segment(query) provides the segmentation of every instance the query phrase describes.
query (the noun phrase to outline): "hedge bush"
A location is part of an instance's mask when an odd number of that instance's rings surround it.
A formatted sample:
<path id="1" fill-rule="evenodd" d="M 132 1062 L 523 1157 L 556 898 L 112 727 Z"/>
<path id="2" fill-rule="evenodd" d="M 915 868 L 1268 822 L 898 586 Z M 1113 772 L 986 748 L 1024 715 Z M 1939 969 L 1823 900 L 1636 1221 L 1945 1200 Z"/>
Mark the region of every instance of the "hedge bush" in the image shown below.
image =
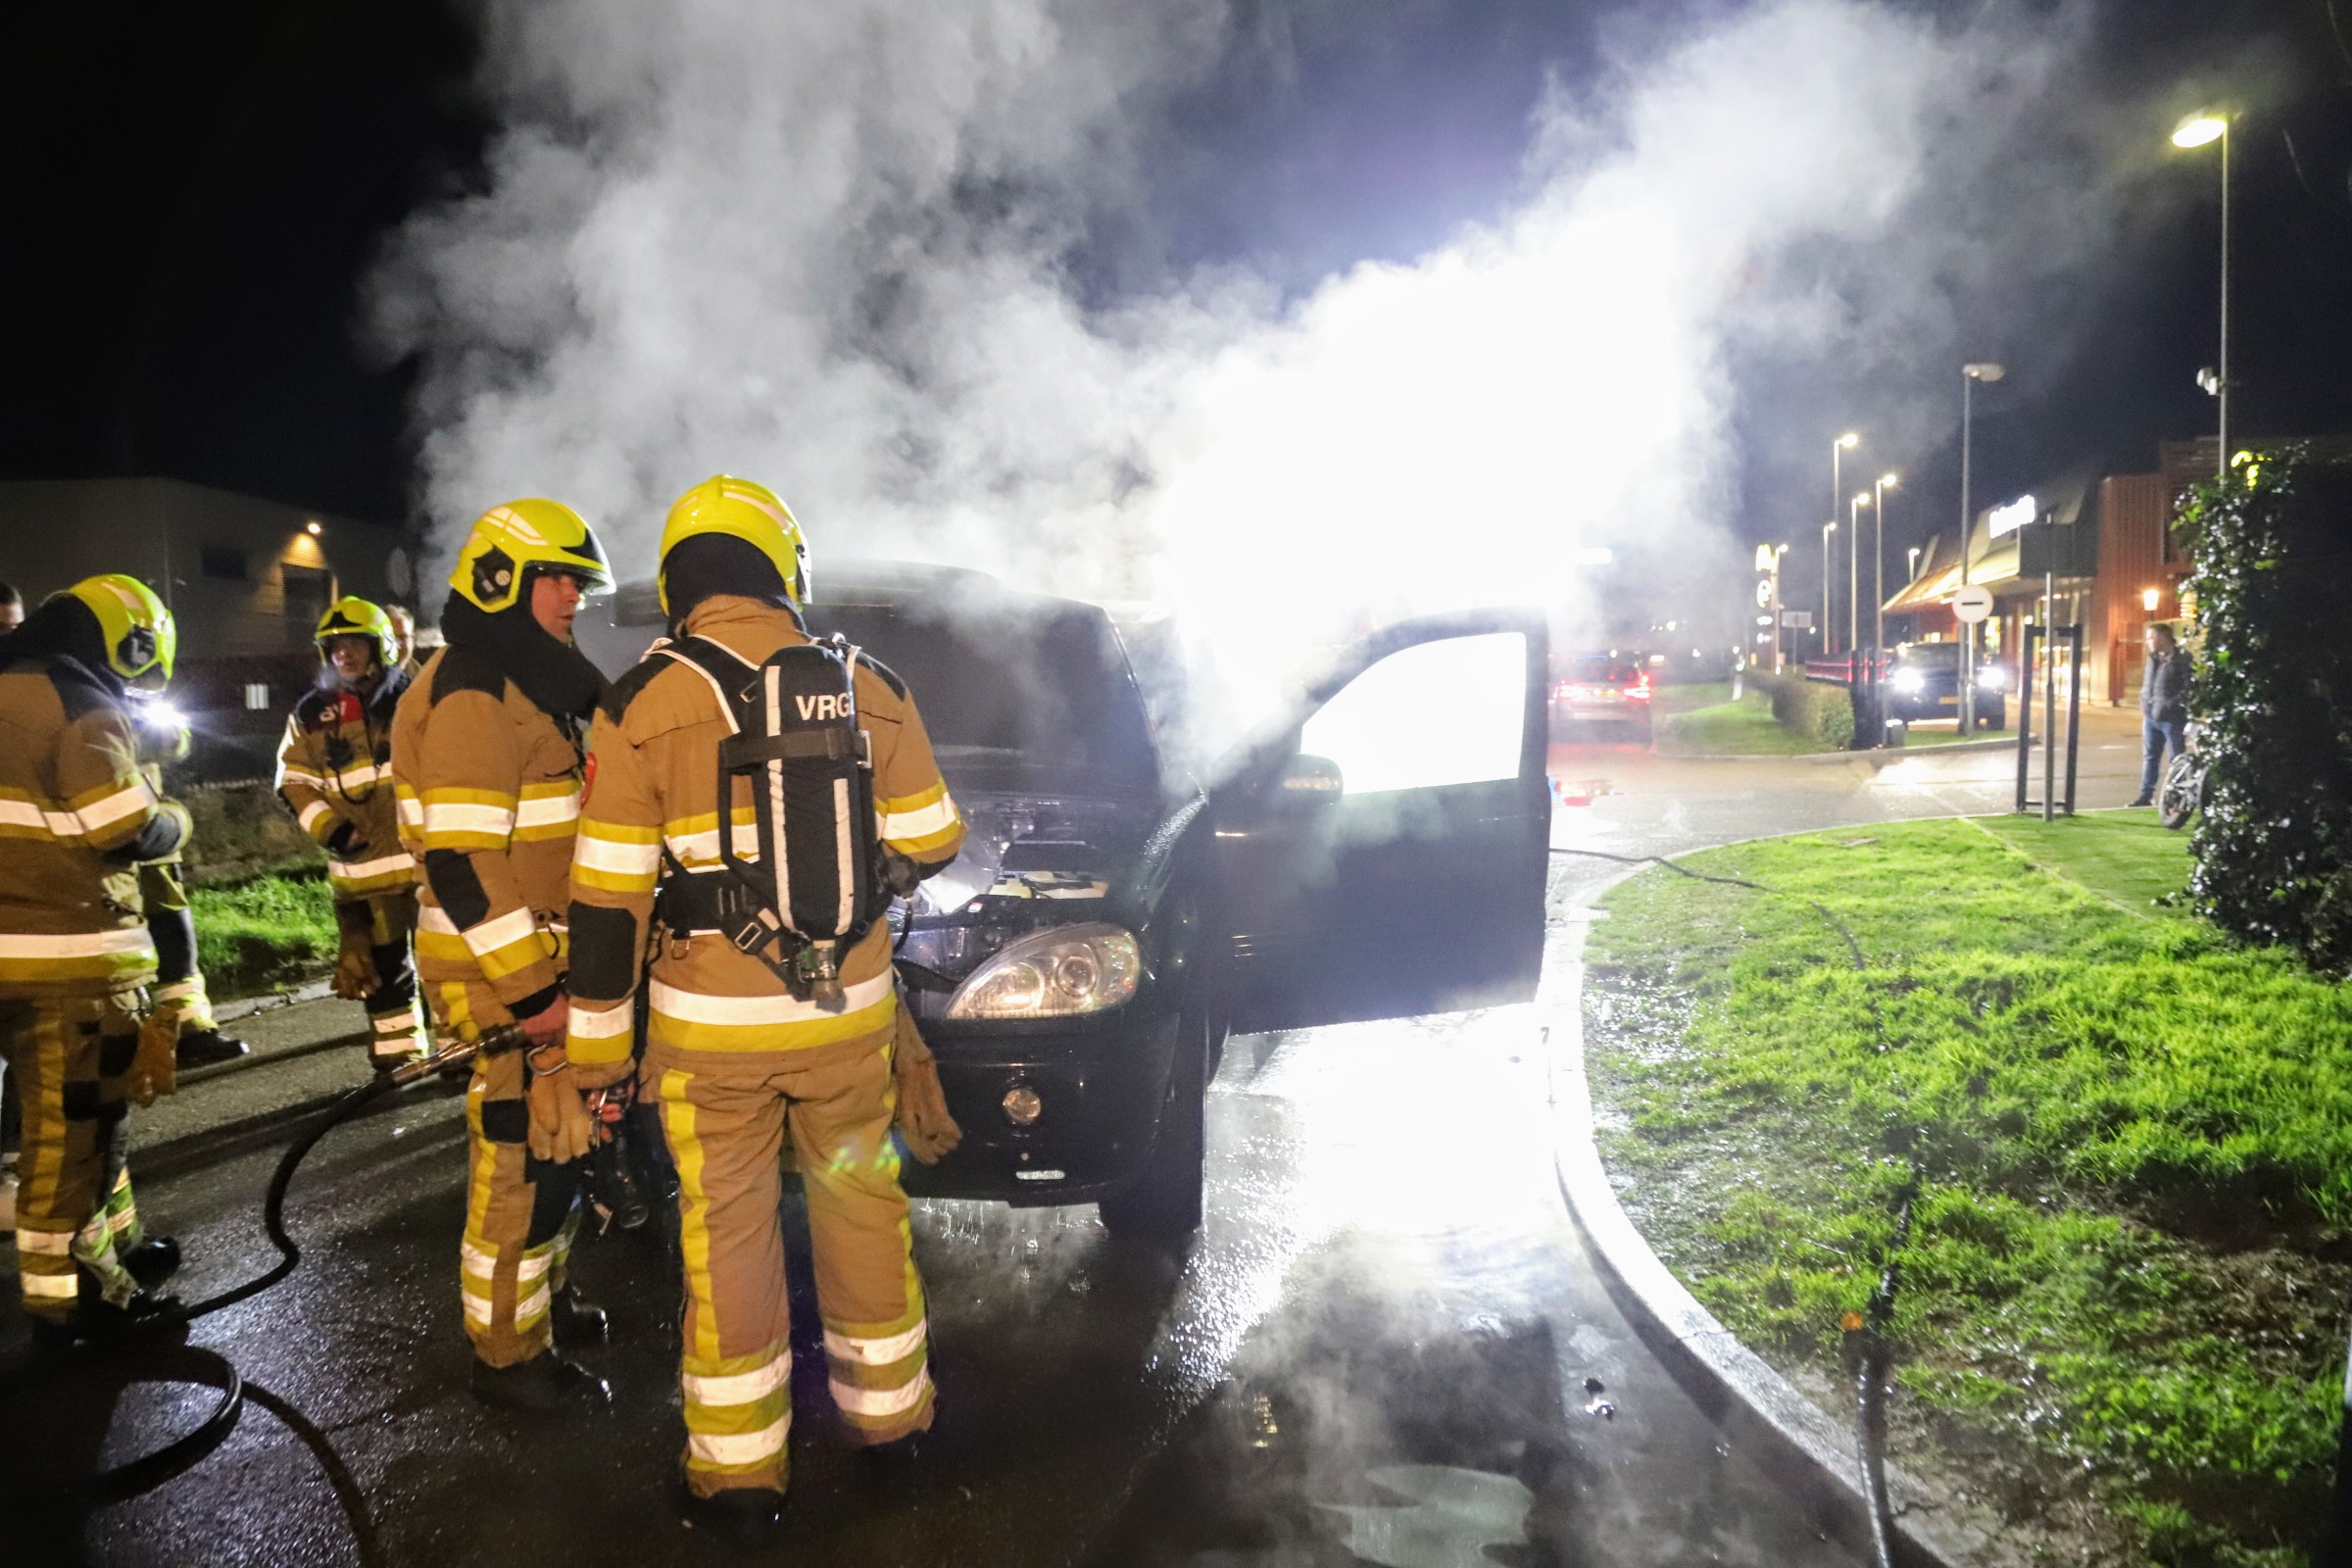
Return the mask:
<path id="1" fill-rule="evenodd" d="M 2222 927 L 2246 940 L 2294 948 L 2316 968 L 2339 976 L 2352 971 L 2352 638 L 2345 635 L 2341 597 L 2352 578 L 2352 466 L 2318 463 L 2296 449 L 2234 469 L 2229 481 L 2203 485 L 2179 526 L 2190 553 L 2201 646 L 2192 668 L 2191 711 L 2207 765 L 2190 888 L 2201 908 Z"/>
<path id="2" fill-rule="evenodd" d="M 189 880 L 197 885 L 217 885 L 275 873 L 300 873 L 323 868 L 324 857 L 270 786 L 257 782 L 228 785 L 200 785 L 184 790 L 180 796 L 190 810 L 194 829 L 186 856 Z"/>
<path id="3" fill-rule="evenodd" d="M 1774 718 L 1787 729 L 1827 749 L 1847 749 L 1852 745 L 1855 729 L 1852 700 L 1846 687 L 1811 681 L 1799 675 L 1778 675 L 1751 671 L 1745 678 L 1749 685 L 1769 695 Z"/>

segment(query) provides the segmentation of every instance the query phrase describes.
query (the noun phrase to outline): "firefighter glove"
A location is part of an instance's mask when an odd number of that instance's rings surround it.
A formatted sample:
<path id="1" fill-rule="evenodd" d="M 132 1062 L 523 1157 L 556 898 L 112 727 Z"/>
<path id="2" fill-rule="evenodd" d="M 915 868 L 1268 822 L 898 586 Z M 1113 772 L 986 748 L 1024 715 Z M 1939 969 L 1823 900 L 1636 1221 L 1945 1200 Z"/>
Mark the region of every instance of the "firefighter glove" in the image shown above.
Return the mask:
<path id="1" fill-rule="evenodd" d="M 142 1107 L 152 1104 L 158 1097 L 175 1094 L 175 1057 L 179 1020 L 179 1007 L 168 1003 L 153 1008 L 140 1023 L 134 1055 L 125 1080 L 125 1092 L 131 1101 Z"/>
<path id="2" fill-rule="evenodd" d="M 540 1049 L 526 1057 L 527 1074 L 528 1147 L 532 1155 L 546 1162 L 564 1163 L 588 1154 L 596 1140 L 596 1123 L 587 1106 L 581 1089 L 561 1049 Z"/>
<path id="3" fill-rule="evenodd" d="M 934 1057 L 916 1028 L 910 1012 L 903 1001 L 897 1010 L 894 1061 L 896 1096 L 896 1127 L 910 1153 L 922 1164 L 932 1165 L 961 1143 L 961 1131 L 950 1113 Z"/>
<path id="4" fill-rule="evenodd" d="M 380 988 L 380 977 L 373 960 L 370 932 L 346 927 L 340 934 L 340 947 L 333 978 L 333 992 L 339 998 L 355 1001 L 363 1000 Z"/>
<path id="5" fill-rule="evenodd" d="M 637 1071 L 637 1063 L 633 1058 L 624 1057 L 616 1061 L 586 1063 L 573 1061 L 571 1071 L 574 1082 L 583 1093 L 611 1087 L 634 1077 Z"/>

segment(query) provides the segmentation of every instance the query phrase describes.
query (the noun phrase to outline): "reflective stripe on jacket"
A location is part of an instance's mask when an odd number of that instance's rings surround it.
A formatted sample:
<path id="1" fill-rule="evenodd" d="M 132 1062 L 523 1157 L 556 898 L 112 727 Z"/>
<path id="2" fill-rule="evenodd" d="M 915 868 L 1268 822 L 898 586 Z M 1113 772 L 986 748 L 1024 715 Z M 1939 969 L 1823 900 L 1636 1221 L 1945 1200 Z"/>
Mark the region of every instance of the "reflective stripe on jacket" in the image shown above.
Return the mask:
<path id="1" fill-rule="evenodd" d="M 392 733 L 392 770 L 401 844 L 419 862 L 416 954 L 419 978 L 429 985 L 471 980 L 486 983 L 512 1011 L 526 1016 L 555 999 L 566 953 L 564 930 L 573 834 L 579 810 L 581 754 L 568 732 L 478 655 L 448 647 L 435 654 L 400 700 Z"/>
<path id="2" fill-rule="evenodd" d="M 414 672 L 406 665 L 387 672 L 366 697 L 338 685 L 310 692 L 294 707 L 278 757 L 275 786 L 307 834 L 328 851 L 329 883 L 337 900 L 356 900 L 409 886 L 416 878 L 416 860 L 401 842 L 390 755 L 394 713 Z M 351 830 L 339 847 L 331 842 L 345 826 Z"/>
<path id="3" fill-rule="evenodd" d="M 134 861 L 175 854 L 185 841 L 185 811 L 162 798 L 139 764 L 132 724 L 113 690 L 73 660 L 29 661 L 0 672 L 0 999 L 105 994 L 153 979 L 157 956 L 143 916 Z"/>
<path id="4" fill-rule="evenodd" d="M 665 854 L 688 872 L 718 862 L 717 751 L 729 731 L 716 695 L 702 674 L 656 654 L 616 685 L 591 735 L 589 776 L 573 861 L 570 1055 L 582 1064 L 617 1062 L 631 1051 L 632 1007 Z M 652 959 L 648 994 L 654 1037 L 679 1050 L 766 1053 L 818 1046 L 888 1028 L 896 1006 L 888 928 L 878 921 L 840 963 L 845 1004 L 833 1012 L 794 998 L 773 970 L 718 934 L 666 935 Z M 883 843 L 928 871 L 952 861 L 963 842 L 964 824 L 939 772 L 914 700 L 892 678 L 861 661 L 855 675 L 859 721 L 868 738 L 877 814 Z M 698 605 L 681 630 L 721 644 L 756 666 L 784 645 L 809 640 L 791 612 L 746 599 L 720 596 Z M 739 782 L 728 828 L 738 857 L 758 855 L 748 787 Z"/>

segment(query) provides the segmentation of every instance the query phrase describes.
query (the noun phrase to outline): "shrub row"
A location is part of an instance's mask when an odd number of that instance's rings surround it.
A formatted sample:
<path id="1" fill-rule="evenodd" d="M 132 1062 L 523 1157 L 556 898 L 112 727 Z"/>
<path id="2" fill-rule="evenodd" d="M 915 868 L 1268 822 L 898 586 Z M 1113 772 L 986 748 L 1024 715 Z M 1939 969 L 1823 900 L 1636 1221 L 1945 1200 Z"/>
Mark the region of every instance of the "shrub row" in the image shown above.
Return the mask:
<path id="1" fill-rule="evenodd" d="M 1777 675 L 1753 670 L 1744 677 L 1749 685 L 1768 694 L 1775 720 L 1790 731 L 1827 749 L 1843 749 L 1851 746 L 1855 730 L 1852 701 L 1845 687 L 1811 681 L 1799 675 Z"/>

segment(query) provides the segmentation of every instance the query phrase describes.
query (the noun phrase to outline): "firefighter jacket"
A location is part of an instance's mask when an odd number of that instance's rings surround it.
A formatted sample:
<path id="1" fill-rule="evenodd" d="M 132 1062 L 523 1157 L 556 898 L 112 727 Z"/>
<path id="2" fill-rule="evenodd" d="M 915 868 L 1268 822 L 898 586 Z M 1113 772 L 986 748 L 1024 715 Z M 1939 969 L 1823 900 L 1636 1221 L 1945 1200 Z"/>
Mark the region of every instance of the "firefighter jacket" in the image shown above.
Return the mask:
<path id="1" fill-rule="evenodd" d="M 136 863 L 176 854 L 189 828 L 185 809 L 162 797 L 142 769 L 120 684 L 74 659 L 62 656 L 17 660 L 0 668 L 0 1000 L 103 995 L 149 982 L 157 971 L 157 956 L 138 893 Z"/>
<path id="2" fill-rule="evenodd" d="M 394 714 L 415 671 L 405 664 L 382 674 L 368 693 L 356 692 L 338 681 L 306 694 L 294 707 L 278 757 L 275 786 L 305 831 L 327 851 L 330 885 L 336 900 L 349 902 L 410 887 L 416 863 L 401 839 L 390 757 Z"/>
<path id="3" fill-rule="evenodd" d="M 719 863 L 716 812 L 718 747 L 730 730 L 717 694 L 703 674 L 656 651 L 614 685 L 592 730 L 587 790 L 573 863 L 571 1009 L 568 1054 L 579 1065 L 611 1066 L 632 1053 L 633 997 L 665 859 L 682 875 Z M 700 1052 L 772 1052 L 819 1046 L 892 1028 L 897 1003 L 887 923 L 877 921 L 839 964 L 844 1004 L 835 1012 L 795 997 L 775 971 L 717 932 L 663 930 L 650 967 L 651 1037 L 672 1048 Z M 855 675 L 859 723 L 866 735 L 879 835 L 885 845 L 928 874 L 956 858 L 965 826 L 936 765 L 922 719 L 903 683 L 884 667 L 860 658 Z M 786 644 L 809 641 L 793 612 L 745 598 L 720 595 L 695 607 L 681 630 L 722 645 L 755 666 Z M 730 824 L 738 857 L 758 856 L 748 785 L 739 782 Z"/>
<path id="4" fill-rule="evenodd" d="M 433 655 L 399 701 L 392 730 L 392 768 L 402 843 L 420 864 L 416 949 L 419 978 L 429 987 L 467 981 L 487 984 L 514 1016 L 530 1016 L 557 1001 L 566 948 L 564 922 L 582 774 L 576 721 L 536 705 L 486 651 L 454 643 Z"/>

